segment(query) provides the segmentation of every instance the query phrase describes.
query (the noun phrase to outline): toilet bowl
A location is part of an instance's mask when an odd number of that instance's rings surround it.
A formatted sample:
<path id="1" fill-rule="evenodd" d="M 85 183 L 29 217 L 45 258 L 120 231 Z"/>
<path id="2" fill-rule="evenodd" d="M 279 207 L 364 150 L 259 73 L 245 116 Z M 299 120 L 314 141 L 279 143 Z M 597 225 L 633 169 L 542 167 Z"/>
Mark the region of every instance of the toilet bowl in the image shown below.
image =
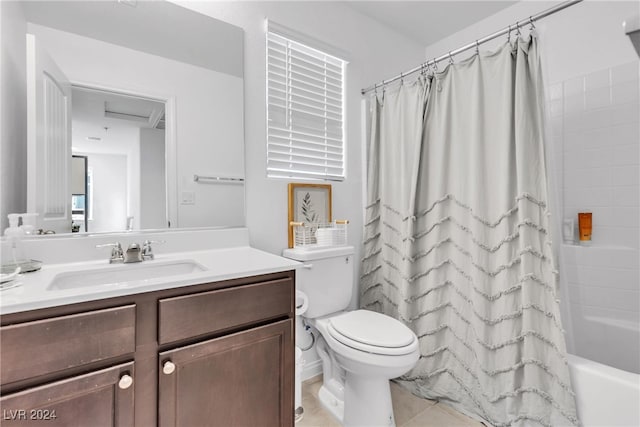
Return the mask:
<path id="1" fill-rule="evenodd" d="M 323 407 L 329 412 L 344 426 L 395 426 L 392 407 L 389 380 L 408 372 L 419 359 L 419 346 L 417 337 L 410 329 L 397 320 L 382 314 L 366 310 L 345 311 L 351 298 L 353 283 L 352 246 L 315 251 L 290 249 L 284 251 L 283 256 L 305 262 L 304 268 L 297 271 L 296 280 L 297 289 L 308 295 L 308 308 L 305 314 L 306 323 L 316 329 L 319 334 L 316 347 L 323 364 L 323 384 L 319 392 L 319 399 Z"/>
<path id="2" fill-rule="evenodd" d="M 320 394 L 321 403 L 345 426 L 395 426 L 389 384 L 389 380 L 408 372 L 415 364 L 419 357 L 418 339 L 408 328 L 395 319 L 375 312 L 364 310 L 357 310 L 317 319 L 311 323 L 320 333 L 333 355 L 332 359 L 344 372 L 342 414 L 335 413 L 335 401 L 339 399 L 330 387 Z M 323 366 L 323 374 L 336 372 L 334 368 Z M 334 382 L 335 378 L 325 378 L 325 382 Z"/>

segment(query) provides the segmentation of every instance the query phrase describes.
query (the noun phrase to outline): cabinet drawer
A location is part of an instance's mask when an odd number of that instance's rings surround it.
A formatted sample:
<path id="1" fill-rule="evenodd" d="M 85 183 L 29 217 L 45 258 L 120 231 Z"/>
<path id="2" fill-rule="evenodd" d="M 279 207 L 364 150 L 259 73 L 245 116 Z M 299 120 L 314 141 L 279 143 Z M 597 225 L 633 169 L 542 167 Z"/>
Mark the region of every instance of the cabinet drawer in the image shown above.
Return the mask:
<path id="1" fill-rule="evenodd" d="M 117 307 L 10 325 L 0 328 L 1 349 L 0 383 L 5 384 L 56 372 L 128 354 L 135 353 L 135 304 Z"/>
<path id="2" fill-rule="evenodd" d="M 2 426 L 36 426 L 59 427 L 77 426 L 108 427 L 118 426 L 119 427 L 134 426 L 134 383 L 122 385 L 120 381 L 125 374 L 135 379 L 133 362 L 132 362 L 31 388 L 1 397 L 0 402 L 3 409 Z"/>
<path id="3" fill-rule="evenodd" d="M 294 301 L 294 284 L 291 278 L 276 280 L 177 297 L 159 300 L 159 319 L 158 342 L 162 344 L 237 327 L 253 324 L 265 320 L 283 316 L 292 316 Z"/>

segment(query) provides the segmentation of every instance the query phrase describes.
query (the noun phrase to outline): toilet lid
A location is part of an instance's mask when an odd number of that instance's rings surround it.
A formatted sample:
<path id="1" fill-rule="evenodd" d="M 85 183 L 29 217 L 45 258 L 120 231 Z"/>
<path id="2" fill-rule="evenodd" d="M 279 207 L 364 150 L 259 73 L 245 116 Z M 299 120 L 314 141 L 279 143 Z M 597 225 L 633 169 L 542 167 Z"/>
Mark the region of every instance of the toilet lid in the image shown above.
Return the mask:
<path id="1" fill-rule="evenodd" d="M 376 312 L 365 310 L 357 310 L 329 319 L 329 333 L 337 340 L 348 346 L 364 351 L 379 354 L 397 355 L 411 353 L 412 349 L 408 348 L 416 339 L 415 334 L 407 327 L 397 320 L 385 315 Z"/>

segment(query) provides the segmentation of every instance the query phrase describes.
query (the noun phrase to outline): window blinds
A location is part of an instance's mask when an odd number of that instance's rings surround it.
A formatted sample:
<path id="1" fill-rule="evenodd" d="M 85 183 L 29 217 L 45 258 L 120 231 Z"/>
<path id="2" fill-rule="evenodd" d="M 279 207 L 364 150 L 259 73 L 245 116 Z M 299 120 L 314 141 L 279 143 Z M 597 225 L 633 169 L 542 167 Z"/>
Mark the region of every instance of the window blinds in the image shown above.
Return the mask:
<path id="1" fill-rule="evenodd" d="M 271 32 L 267 32 L 267 104 L 268 108 L 267 141 L 267 172 L 269 177 L 336 180 L 343 180 L 345 175 L 343 119 L 344 61 Z"/>

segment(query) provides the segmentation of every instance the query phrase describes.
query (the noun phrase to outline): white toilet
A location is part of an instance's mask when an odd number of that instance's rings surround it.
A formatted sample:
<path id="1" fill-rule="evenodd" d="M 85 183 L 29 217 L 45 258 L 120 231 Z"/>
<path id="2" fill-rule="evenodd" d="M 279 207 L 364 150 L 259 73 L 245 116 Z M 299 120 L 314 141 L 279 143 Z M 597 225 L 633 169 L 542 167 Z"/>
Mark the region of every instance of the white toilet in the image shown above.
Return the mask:
<path id="1" fill-rule="evenodd" d="M 314 250 L 293 248 L 284 250 L 282 256 L 303 262 L 305 266 L 296 272 L 296 287 L 308 296 L 308 308 L 304 315 L 306 322 L 317 329 L 320 334 L 316 346 L 323 363 L 323 384 L 319 393 L 321 404 L 345 426 L 395 426 L 388 381 L 407 372 L 415 365 L 419 357 L 418 339 L 412 331 L 400 322 L 386 315 L 366 310 L 346 311 L 352 296 L 354 274 L 353 247 L 345 246 Z"/>

